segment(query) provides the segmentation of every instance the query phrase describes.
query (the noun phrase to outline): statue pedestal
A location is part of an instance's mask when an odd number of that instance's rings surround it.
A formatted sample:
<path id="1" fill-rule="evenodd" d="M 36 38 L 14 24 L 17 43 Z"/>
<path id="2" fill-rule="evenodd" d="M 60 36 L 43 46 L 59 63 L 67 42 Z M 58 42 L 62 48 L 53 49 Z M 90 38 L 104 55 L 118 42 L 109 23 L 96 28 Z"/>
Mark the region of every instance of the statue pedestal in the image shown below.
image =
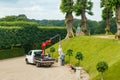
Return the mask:
<path id="1" fill-rule="evenodd" d="M 62 65 L 62 61 L 59 55 L 58 60 L 58 65 L 61 66 Z"/>
<path id="2" fill-rule="evenodd" d="M 80 80 L 81 70 L 83 68 L 79 67 L 76 67 L 76 80 Z"/>

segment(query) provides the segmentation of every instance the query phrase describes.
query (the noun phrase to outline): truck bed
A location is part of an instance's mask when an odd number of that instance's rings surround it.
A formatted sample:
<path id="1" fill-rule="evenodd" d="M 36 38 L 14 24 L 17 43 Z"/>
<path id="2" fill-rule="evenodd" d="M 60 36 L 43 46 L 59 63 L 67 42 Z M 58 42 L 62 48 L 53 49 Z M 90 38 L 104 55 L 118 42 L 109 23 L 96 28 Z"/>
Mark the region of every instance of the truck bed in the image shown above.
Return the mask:
<path id="1" fill-rule="evenodd" d="M 47 62 L 45 63 L 51 62 L 55 62 L 57 60 L 53 58 L 47 58 L 45 55 L 44 57 L 36 56 L 35 58 L 34 56 L 34 61 L 41 62 Z"/>

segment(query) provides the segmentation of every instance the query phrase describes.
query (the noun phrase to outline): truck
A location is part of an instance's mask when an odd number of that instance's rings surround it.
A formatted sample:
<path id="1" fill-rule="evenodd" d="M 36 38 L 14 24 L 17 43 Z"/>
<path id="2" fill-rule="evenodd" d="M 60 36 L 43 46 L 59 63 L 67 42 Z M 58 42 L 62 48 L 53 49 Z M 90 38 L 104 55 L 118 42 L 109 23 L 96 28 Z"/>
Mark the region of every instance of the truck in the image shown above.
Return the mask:
<path id="1" fill-rule="evenodd" d="M 48 56 L 44 54 L 43 56 L 42 54 L 42 50 L 30 50 L 26 55 L 25 62 L 26 60 L 26 64 L 34 64 L 37 66 L 35 67 L 45 66 L 49 66 L 49 67 L 56 62 L 56 59 L 54 59 L 50 57 L 48 57 Z"/>
<path id="2" fill-rule="evenodd" d="M 60 34 L 58 34 L 52 37 L 48 40 L 46 40 L 46 41 L 42 43 L 41 48 L 42 46 L 42 50 L 31 50 L 27 53 L 29 54 L 26 54 L 26 56 L 25 60 L 27 64 L 32 63 L 30 64 L 34 64 L 38 67 L 43 66 L 41 65 L 50 66 L 56 62 L 56 60 L 52 58 L 47 56 L 45 53 L 45 48 L 48 44 L 52 42 L 54 38 L 59 37 L 59 44 L 61 39 Z"/>

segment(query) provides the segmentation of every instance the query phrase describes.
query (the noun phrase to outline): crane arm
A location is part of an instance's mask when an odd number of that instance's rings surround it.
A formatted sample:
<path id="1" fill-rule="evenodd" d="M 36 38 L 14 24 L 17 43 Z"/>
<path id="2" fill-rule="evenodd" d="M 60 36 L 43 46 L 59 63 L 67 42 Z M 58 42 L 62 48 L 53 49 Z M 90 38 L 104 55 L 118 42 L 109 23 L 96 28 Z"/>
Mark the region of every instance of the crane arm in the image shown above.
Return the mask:
<path id="1" fill-rule="evenodd" d="M 42 46 L 42 53 L 44 56 L 45 52 L 45 46 L 46 46 L 50 43 L 51 43 L 53 39 L 59 36 L 59 42 L 60 40 L 60 35 L 58 34 L 52 37 L 48 40 L 42 43 L 41 48 Z"/>

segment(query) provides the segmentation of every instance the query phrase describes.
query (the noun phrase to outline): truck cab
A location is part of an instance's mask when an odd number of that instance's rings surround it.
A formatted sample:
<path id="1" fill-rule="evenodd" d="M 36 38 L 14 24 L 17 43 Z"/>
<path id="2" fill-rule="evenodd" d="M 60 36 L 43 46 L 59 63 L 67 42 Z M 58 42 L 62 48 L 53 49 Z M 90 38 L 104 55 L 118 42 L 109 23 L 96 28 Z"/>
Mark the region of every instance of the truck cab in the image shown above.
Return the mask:
<path id="1" fill-rule="evenodd" d="M 29 63 L 34 64 L 35 63 L 34 60 L 35 55 L 36 56 L 40 57 L 38 56 L 41 56 L 42 52 L 42 50 L 30 50 L 26 56 L 26 63 L 28 64 Z"/>
<path id="2" fill-rule="evenodd" d="M 38 67 L 42 65 L 45 65 L 50 66 L 56 62 L 56 60 L 52 58 L 47 57 L 47 55 L 42 55 L 42 50 L 31 50 L 27 53 L 29 54 L 26 54 L 26 59 L 25 57 L 26 64 L 30 64 L 28 63 L 32 64 L 36 64 L 37 68 Z"/>

